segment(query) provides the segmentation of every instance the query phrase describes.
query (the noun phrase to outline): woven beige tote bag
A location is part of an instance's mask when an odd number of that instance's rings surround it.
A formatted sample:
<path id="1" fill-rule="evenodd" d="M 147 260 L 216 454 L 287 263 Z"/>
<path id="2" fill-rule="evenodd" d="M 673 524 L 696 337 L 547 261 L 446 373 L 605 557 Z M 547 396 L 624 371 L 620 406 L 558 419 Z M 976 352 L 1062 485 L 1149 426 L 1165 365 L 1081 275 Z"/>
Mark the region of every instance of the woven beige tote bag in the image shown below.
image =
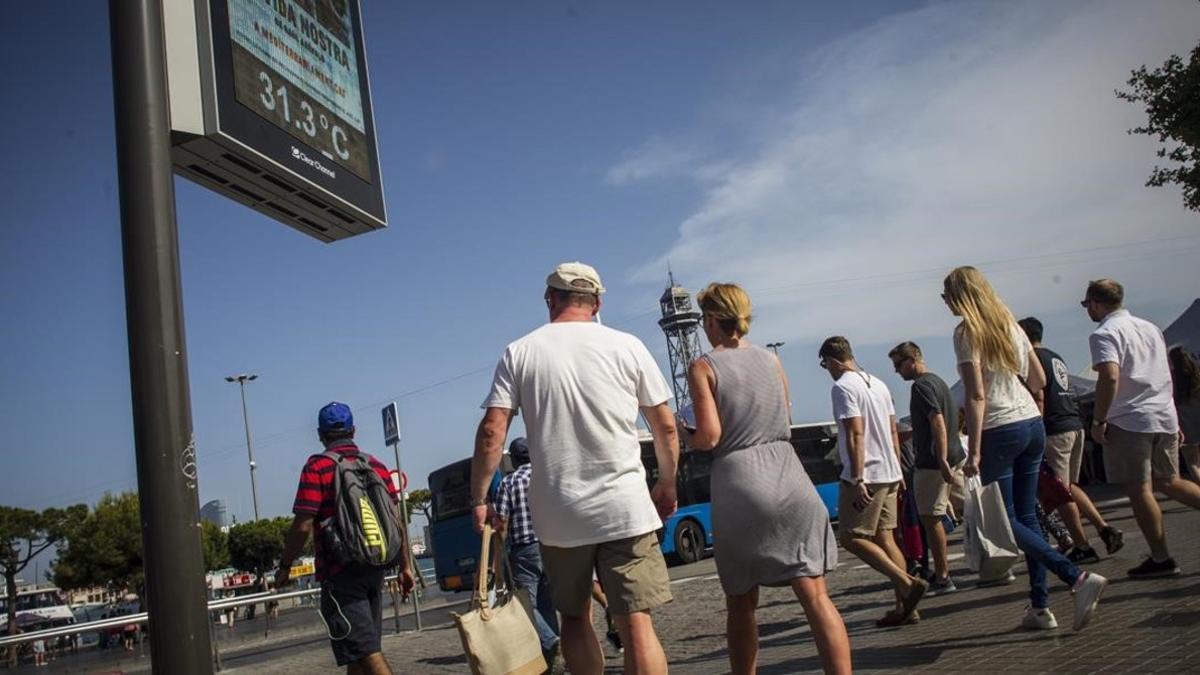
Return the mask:
<path id="1" fill-rule="evenodd" d="M 526 593 L 515 591 L 501 541 L 492 531 L 490 526 L 485 525 L 482 540 L 474 592 L 469 610 L 463 614 L 452 613 L 473 675 L 540 675 L 547 671 Z M 489 550 L 494 541 L 499 573 L 494 575 L 493 589 L 497 592 L 495 604 L 489 604 L 488 587 Z"/>

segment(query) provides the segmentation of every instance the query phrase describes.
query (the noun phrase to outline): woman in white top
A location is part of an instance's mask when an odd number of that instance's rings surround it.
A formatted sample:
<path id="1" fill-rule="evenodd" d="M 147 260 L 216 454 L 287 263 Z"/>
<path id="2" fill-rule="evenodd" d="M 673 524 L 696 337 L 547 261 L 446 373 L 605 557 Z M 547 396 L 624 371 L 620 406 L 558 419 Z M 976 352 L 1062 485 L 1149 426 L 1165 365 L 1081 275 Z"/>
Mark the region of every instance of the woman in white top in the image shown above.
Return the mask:
<path id="1" fill-rule="evenodd" d="M 1039 472 L 1045 445 L 1045 435 L 1038 404 L 1031 392 L 1041 392 L 1047 382 L 1039 361 L 1022 329 L 985 277 L 975 267 L 958 267 L 945 278 L 942 297 L 953 314 L 963 319 L 954 332 L 955 353 L 964 388 L 968 449 L 964 472 L 967 476 L 979 475 L 984 485 L 998 482 L 1018 546 L 1025 552 L 1031 586 L 1030 603 L 1021 625 L 1038 630 L 1058 627 L 1050 608 L 1045 571 L 1052 571 L 1075 591 L 1075 630 L 1079 630 L 1091 619 L 1107 580 L 1099 575 L 1083 571 L 1047 543 L 1037 520 L 1035 506 Z"/>

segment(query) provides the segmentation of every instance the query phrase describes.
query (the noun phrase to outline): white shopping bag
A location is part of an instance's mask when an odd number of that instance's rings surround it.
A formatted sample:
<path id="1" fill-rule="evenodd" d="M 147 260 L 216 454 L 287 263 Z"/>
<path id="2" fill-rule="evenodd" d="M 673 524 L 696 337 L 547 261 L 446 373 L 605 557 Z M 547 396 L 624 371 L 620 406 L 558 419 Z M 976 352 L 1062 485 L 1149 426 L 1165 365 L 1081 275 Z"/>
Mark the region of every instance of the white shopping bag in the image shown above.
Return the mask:
<path id="1" fill-rule="evenodd" d="M 979 573 L 980 578 L 986 580 L 996 579 L 1005 576 L 1018 559 L 1020 554 L 1003 501 L 999 484 L 994 482 L 984 487 L 976 475 L 966 480 L 966 497 L 964 505 L 964 520 L 965 530 L 964 547 L 965 557 L 970 568 Z"/>

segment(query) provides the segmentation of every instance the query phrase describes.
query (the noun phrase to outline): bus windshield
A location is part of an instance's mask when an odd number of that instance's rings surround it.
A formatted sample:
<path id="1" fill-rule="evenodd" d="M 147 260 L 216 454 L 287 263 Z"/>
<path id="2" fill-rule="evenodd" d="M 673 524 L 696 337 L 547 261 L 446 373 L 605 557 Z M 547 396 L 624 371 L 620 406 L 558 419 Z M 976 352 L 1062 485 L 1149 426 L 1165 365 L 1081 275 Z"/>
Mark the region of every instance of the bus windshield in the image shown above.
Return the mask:
<path id="1" fill-rule="evenodd" d="M 429 479 L 429 488 L 432 496 L 431 503 L 432 522 L 440 522 L 470 513 L 470 479 L 471 459 L 466 459 L 447 466 L 430 474 Z"/>

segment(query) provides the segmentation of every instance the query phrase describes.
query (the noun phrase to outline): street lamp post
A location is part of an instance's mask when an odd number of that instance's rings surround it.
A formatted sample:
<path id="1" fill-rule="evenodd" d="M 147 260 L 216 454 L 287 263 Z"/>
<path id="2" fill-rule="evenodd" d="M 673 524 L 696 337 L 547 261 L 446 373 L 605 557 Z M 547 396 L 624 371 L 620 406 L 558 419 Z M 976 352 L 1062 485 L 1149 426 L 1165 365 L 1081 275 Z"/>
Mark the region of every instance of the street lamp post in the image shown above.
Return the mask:
<path id="1" fill-rule="evenodd" d="M 251 438 L 245 394 L 245 383 L 257 379 L 258 374 L 239 374 L 225 377 L 226 382 L 238 383 L 240 388 L 247 448 L 249 463 L 254 517 L 255 521 L 259 520 L 259 513 L 255 475 L 256 465 L 253 458 Z"/>
<path id="2" fill-rule="evenodd" d="M 786 343 L 783 341 L 769 342 L 765 346 L 773 351 L 777 359 L 779 359 L 779 348 L 783 346 Z M 790 410 L 792 403 L 789 399 L 787 402 L 789 410 Z"/>

